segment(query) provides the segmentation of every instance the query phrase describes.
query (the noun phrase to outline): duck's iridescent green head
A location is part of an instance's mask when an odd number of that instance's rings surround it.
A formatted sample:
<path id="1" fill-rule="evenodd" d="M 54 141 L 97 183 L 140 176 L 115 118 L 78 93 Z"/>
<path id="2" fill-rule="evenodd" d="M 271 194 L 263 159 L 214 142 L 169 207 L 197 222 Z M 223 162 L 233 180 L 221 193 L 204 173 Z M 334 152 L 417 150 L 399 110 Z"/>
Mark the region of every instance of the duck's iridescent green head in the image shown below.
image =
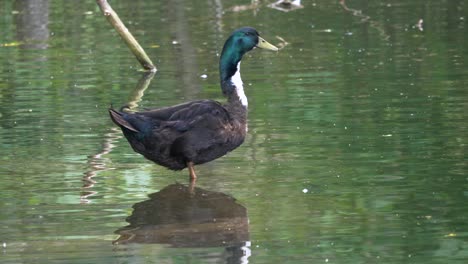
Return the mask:
<path id="1" fill-rule="evenodd" d="M 221 55 L 220 62 L 220 76 L 222 82 L 227 80 L 233 76 L 237 70 L 237 66 L 240 61 L 245 53 L 251 50 L 256 47 L 277 51 L 277 48 L 260 37 L 258 32 L 254 28 L 248 27 L 244 27 L 234 31 L 226 41 L 223 48 Z"/>

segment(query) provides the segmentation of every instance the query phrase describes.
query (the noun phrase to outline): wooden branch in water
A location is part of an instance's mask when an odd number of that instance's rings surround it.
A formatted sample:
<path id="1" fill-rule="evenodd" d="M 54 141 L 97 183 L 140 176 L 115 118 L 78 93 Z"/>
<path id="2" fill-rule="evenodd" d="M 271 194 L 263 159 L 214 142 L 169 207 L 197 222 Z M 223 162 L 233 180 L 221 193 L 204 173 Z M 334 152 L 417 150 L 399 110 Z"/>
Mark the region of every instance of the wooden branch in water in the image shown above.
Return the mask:
<path id="1" fill-rule="evenodd" d="M 120 19 L 117 14 L 112 8 L 106 0 L 96 0 L 97 3 L 104 15 L 110 23 L 119 34 L 125 42 L 140 63 L 144 69 L 152 72 L 156 72 L 156 68 L 141 46 L 126 27 Z"/>
<path id="2" fill-rule="evenodd" d="M 139 102 L 141 101 L 145 91 L 148 87 L 155 74 L 154 72 L 145 72 L 138 82 L 129 99 L 127 105 L 127 110 L 130 111 L 135 111 L 135 110 L 138 106 Z"/>

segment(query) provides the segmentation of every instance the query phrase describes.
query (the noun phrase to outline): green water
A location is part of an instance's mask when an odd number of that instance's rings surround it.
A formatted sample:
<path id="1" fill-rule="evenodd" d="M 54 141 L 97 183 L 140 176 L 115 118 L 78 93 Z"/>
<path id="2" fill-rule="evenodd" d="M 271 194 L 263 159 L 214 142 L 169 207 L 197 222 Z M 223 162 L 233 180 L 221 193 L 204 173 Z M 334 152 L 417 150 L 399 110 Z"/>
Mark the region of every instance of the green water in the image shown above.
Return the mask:
<path id="1" fill-rule="evenodd" d="M 139 104 L 140 108 L 170 105 L 193 99 L 207 98 L 223 100 L 218 83 L 217 57 L 225 39 L 234 28 L 247 25 L 256 27 L 265 39 L 283 48 L 277 53 L 259 50 L 249 53 L 243 61 L 242 75 L 249 101 L 249 134 L 243 145 L 225 157 L 196 168 L 199 178 L 194 195 L 190 196 L 177 183 L 187 185 L 187 171 L 173 172 L 153 164 L 134 152 L 108 117 L 107 107 L 126 104 L 142 76 L 138 64 L 101 14 L 94 1 L 7 0 L 0 3 L 0 145 L 0 258 L 2 263 L 465 263 L 468 259 L 468 161 L 467 157 L 468 121 L 468 6 L 466 1 L 393 0 L 387 1 L 302 1 L 303 8 L 285 13 L 268 7 L 269 1 L 260 1 L 256 6 L 247 1 L 110 1 L 159 69 Z"/>

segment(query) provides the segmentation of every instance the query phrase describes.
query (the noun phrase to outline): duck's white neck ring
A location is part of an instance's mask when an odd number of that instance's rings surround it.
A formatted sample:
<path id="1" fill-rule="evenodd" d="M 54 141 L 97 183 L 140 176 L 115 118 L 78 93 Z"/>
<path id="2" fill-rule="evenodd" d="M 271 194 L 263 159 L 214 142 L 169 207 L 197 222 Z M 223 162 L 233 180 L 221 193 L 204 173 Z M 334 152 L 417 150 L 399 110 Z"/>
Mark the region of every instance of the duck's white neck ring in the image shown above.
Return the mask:
<path id="1" fill-rule="evenodd" d="M 242 105 L 246 107 L 248 106 L 248 101 L 246 96 L 244 92 L 243 84 L 240 73 L 240 60 L 237 65 L 237 69 L 235 73 L 231 78 L 231 80 L 235 87 L 235 91 Z"/>

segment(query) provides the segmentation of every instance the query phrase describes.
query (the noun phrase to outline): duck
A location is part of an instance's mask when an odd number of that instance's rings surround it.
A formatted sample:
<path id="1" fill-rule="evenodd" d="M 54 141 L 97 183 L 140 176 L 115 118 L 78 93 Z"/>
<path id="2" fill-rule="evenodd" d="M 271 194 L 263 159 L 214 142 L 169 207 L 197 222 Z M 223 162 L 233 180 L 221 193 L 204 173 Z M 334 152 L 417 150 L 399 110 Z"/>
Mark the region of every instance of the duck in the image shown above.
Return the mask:
<path id="1" fill-rule="evenodd" d="M 240 73 L 240 62 L 244 55 L 255 48 L 278 51 L 278 48 L 268 42 L 260 36 L 256 29 L 249 27 L 242 27 L 232 32 L 225 42 L 220 57 L 219 64 L 220 84 L 223 95 L 227 98 L 225 104 L 214 100 L 206 99 L 191 101 L 171 106 L 135 112 L 128 111 L 124 108 L 117 110 L 109 107 L 110 118 L 120 129 L 134 151 L 142 155 L 147 159 L 171 170 L 180 170 L 188 168 L 190 181 L 197 178 L 194 166 L 212 161 L 225 155 L 240 146 L 244 141 L 247 131 L 247 115 L 248 103 Z"/>

